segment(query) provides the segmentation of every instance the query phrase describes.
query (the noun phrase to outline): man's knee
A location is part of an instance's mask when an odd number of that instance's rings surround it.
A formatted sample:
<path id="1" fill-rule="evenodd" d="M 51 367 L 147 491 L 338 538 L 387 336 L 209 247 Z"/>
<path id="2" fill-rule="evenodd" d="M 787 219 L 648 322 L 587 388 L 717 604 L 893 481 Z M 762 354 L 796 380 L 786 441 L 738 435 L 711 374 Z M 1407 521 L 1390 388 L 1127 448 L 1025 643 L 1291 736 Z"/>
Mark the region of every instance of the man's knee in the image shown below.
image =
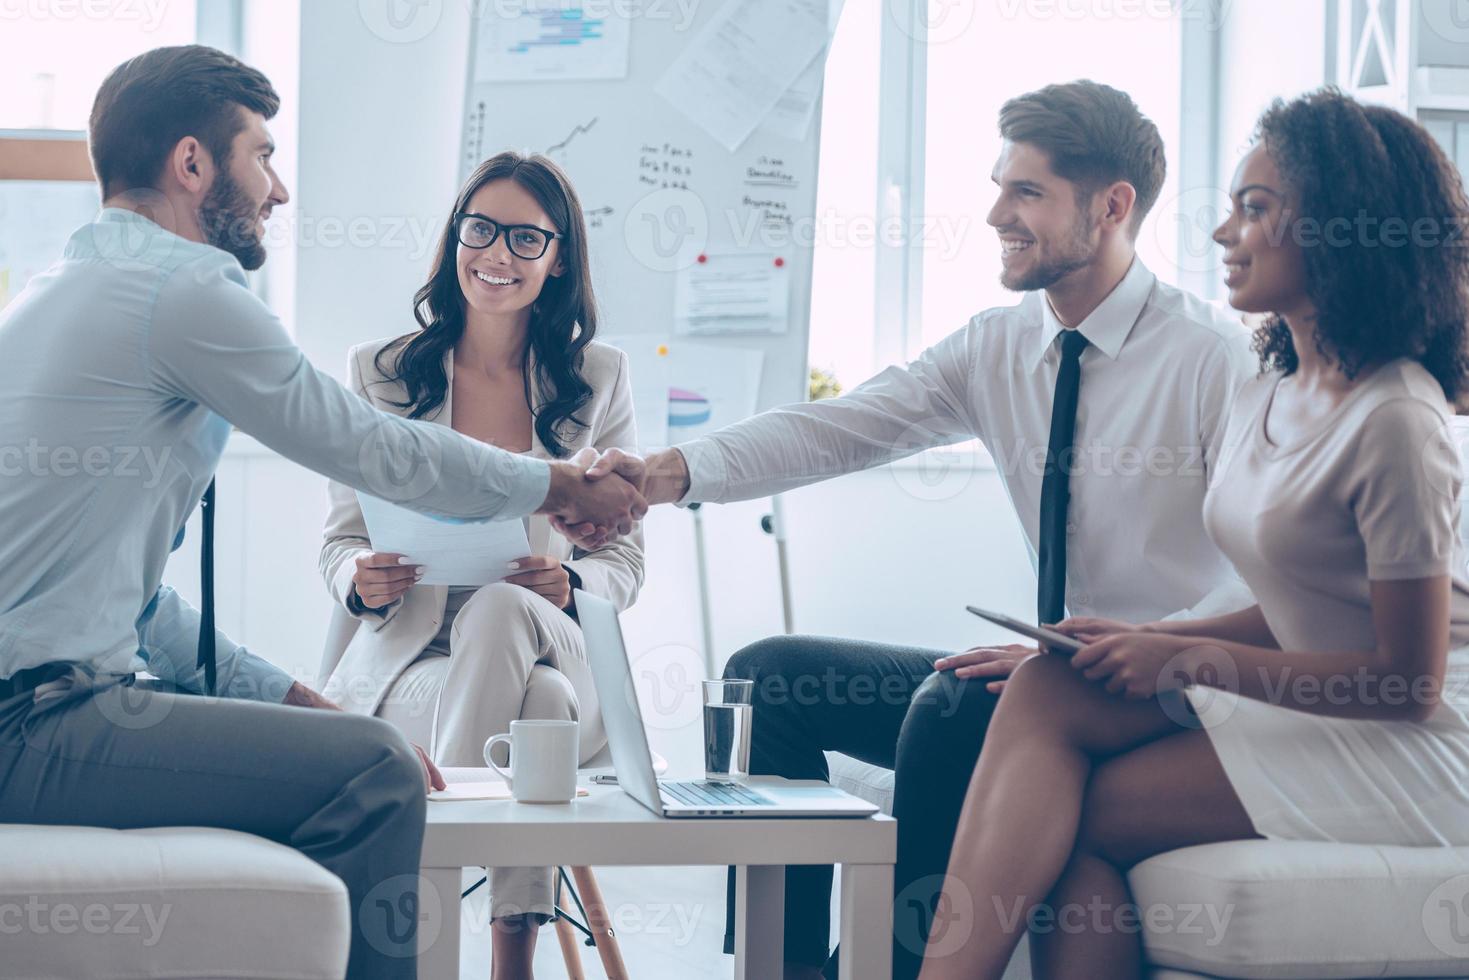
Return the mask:
<path id="1" fill-rule="evenodd" d="M 419 755 L 400 730 L 382 719 L 358 716 L 346 716 L 362 724 L 361 742 L 369 753 L 369 761 L 364 770 L 347 774 L 352 781 L 364 773 L 369 774 L 369 787 L 363 790 L 388 801 L 394 809 L 421 813 L 425 807 L 426 781 L 425 769 Z"/>
<path id="2" fill-rule="evenodd" d="M 965 679 L 955 676 L 954 671 L 935 671 L 920 684 L 915 693 L 904 722 L 904 732 L 934 732 L 946 735 L 952 732 L 984 732 L 1000 695 L 987 689 L 988 678 Z"/>
<path id="3" fill-rule="evenodd" d="M 724 672 L 724 678 L 754 681 L 753 700 L 757 707 L 801 708 L 840 700 L 844 693 L 841 689 L 844 678 L 832 653 L 819 638 L 782 635 L 762 639 L 741 649 L 730 658 Z"/>

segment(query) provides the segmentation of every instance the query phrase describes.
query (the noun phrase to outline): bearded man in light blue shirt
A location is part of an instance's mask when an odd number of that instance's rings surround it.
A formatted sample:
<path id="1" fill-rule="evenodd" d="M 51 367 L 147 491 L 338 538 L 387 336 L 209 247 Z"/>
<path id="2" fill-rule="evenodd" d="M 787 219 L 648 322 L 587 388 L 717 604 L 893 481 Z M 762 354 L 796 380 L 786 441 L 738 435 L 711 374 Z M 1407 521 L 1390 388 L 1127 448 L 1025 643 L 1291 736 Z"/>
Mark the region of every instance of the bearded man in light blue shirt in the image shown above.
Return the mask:
<path id="1" fill-rule="evenodd" d="M 280 101 L 265 76 L 216 50 L 191 46 L 151 51 L 115 69 L 99 90 L 90 121 L 90 148 L 105 202 L 99 217 L 73 234 L 62 259 L 28 285 L 0 316 L 0 360 L 9 370 L 0 397 L 0 783 L 0 822 L 126 827 L 180 825 L 233 828 L 290 844 L 336 873 L 346 884 L 354 917 L 348 976 L 413 977 L 416 922 L 361 922 L 411 906 L 424 824 L 424 783 L 443 785 L 429 760 L 382 720 L 300 707 L 334 707 L 275 666 L 215 633 L 218 698 L 207 697 L 199 661 L 201 615 L 160 582 L 168 555 L 213 476 L 232 426 L 326 477 L 432 515 L 474 519 L 514 519 L 536 511 L 597 524 L 604 535 L 627 532 L 647 506 L 630 486 L 586 482 L 584 461 L 547 463 L 493 449 L 440 426 L 387 416 L 313 367 L 245 281 L 244 271 L 262 265 L 264 222 L 289 196 L 271 167 L 272 143 L 266 128 Z"/>

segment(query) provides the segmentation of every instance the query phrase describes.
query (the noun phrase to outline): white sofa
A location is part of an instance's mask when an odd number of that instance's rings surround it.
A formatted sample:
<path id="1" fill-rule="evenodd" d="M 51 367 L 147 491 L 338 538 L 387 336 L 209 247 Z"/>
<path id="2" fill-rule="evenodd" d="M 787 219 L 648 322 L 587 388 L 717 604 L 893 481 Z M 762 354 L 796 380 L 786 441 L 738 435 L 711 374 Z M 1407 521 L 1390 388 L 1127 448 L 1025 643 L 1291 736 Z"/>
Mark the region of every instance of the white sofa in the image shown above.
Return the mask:
<path id="1" fill-rule="evenodd" d="M 0 824 L 0 977 L 30 980 L 137 980 L 150 977 L 183 980 L 339 980 L 345 974 L 350 940 L 348 897 L 343 883 L 324 868 L 288 847 L 235 831 L 191 827 L 117 830 L 82 827 Z"/>
<path id="2" fill-rule="evenodd" d="M 1141 907 L 1165 910 L 1143 934 L 1152 980 L 1198 980 L 1220 978 L 1268 978 L 1469 977 L 1469 848 L 1421 848 L 1252 840 L 1190 847 L 1158 855 L 1137 865 L 1128 876 L 1134 899 Z M 827 753 L 833 783 L 892 812 L 893 772 L 839 754 Z"/>

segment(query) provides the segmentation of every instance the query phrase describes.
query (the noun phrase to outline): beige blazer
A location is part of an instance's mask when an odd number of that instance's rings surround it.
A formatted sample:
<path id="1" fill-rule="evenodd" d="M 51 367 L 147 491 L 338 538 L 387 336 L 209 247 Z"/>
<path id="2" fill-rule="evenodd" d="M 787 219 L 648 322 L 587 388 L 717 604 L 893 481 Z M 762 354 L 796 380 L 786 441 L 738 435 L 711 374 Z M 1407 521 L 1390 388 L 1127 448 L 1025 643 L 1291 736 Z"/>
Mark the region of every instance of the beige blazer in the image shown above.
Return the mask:
<path id="1" fill-rule="evenodd" d="M 439 633 L 447 606 L 448 586 L 416 586 L 380 613 L 353 614 L 347 604 L 357 557 L 373 550 L 354 490 L 333 481 L 329 486 L 330 508 L 318 565 L 337 607 L 337 621 L 346 613 L 360 621 L 354 629 L 333 629 L 331 642 L 346 643 L 333 667 L 336 651 L 328 649 L 324 660 L 325 692 L 347 710 L 372 715 L 396 680 Z M 577 575 L 584 590 L 610 600 L 620 611 L 634 603 L 645 573 L 641 526 L 631 534 L 593 552 L 582 551 L 553 529 L 545 515 L 531 515 L 527 532 L 532 553 L 554 556 Z M 583 374 L 593 391 L 593 399 L 576 414 L 589 424 L 569 442 L 570 453 L 585 448 L 636 448 L 637 440 L 627 358 L 621 350 L 594 341 L 586 347 Z M 407 411 L 391 403 L 406 400 L 402 383 L 386 382 L 373 361 L 392 338 L 357 345 L 349 354 L 349 385 L 379 409 L 403 416 Z M 448 426 L 452 418 L 453 350 L 444 357 L 450 385 L 443 406 L 424 420 Z M 533 430 L 530 456 L 553 459 Z"/>

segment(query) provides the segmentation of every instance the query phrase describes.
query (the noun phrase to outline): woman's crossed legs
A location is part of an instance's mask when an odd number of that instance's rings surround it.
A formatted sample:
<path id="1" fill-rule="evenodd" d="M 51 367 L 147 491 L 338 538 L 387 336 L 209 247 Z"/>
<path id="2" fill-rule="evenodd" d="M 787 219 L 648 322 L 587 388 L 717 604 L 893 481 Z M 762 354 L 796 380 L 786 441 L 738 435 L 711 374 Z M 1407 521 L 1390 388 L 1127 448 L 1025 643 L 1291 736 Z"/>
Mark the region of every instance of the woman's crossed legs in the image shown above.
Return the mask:
<path id="1" fill-rule="evenodd" d="M 968 792 L 935 922 L 948 918 L 949 926 L 932 932 L 921 977 L 925 980 L 1001 978 L 1022 931 L 1033 921 L 1033 968 L 1035 977 L 1135 977 L 1142 974 L 1142 944 L 1124 873 L 1146 857 L 1184 846 L 1257 836 L 1206 735 L 1172 693 L 1168 711 L 1158 699 L 1127 700 L 1082 677 L 1061 655 L 1033 657 L 1016 670 L 1000 700 Z"/>

